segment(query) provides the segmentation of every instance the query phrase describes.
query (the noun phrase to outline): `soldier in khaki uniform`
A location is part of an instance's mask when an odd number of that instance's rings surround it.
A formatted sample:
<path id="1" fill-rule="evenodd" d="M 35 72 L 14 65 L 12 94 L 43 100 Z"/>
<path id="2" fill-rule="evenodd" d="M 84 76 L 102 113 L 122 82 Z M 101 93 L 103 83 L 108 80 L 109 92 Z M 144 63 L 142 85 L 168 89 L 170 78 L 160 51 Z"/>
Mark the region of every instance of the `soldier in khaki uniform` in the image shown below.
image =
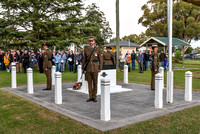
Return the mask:
<path id="1" fill-rule="evenodd" d="M 102 64 L 107 65 L 115 65 L 116 64 L 115 61 L 115 54 L 111 51 L 109 51 L 113 48 L 109 47 L 106 47 L 106 49 L 107 51 L 103 53 L 103 58 L 104 62 L 103 60 L 104 63 Z"/>
<path id="2" fill-rule="evenodd" d="M 98 76 L 98 72 L 100 72 L 102 68 L 102 64 L 101 51 L 99 47 L 95 46 L 95 41 L 93 37 L 90 37 L 89 39 L 89 43 L 90 47 L 84 49 L 83 63 L 82 66 L 83 68 L 85 64 L 88 59 L 89 59 L 89 60 L 86 70 L 86 78 L 88 82 L 89 94 L 89 100 L 88 98 L 87 102 L 92 101 L 97 102 L 96 95 L 97 97 L 97 86 Z M 89 58 L 91 54 L 92 53 L 92 55 L 90 59 Z M 94 51 L 92 50 L 94 49 Z M 91 52 L 93 51 L 93 53 Z"/>
<path id="3" fill-rule="evenodd" d="M 155 76 L 158 72 L 158 70 L 159 58 L 157 53 L 158 47 L 157 45 L 152 45 L 153 50 L 154 50 L 151 56 L 152 63 L 151 64 L 151 71 L 152 75 L 151 82 L 151 90 L 155 90 Z"/>
<path id="4" fill-rule="evenodd" d="M 43 45 L 45 51 L 44 52 L 44 56 L 43 65 L 44 71 L 46 75 L 47 79 L 47 87 L 44 89 L 42 90 L 51 90 L 51 88 L 52 82 L 51 84 L 52 80 L 51 75 L 52 61 L 52 55 L 49 49 L 48 50 L 49 44 L 46 42 L 45 42 L 41 45 Z"/>

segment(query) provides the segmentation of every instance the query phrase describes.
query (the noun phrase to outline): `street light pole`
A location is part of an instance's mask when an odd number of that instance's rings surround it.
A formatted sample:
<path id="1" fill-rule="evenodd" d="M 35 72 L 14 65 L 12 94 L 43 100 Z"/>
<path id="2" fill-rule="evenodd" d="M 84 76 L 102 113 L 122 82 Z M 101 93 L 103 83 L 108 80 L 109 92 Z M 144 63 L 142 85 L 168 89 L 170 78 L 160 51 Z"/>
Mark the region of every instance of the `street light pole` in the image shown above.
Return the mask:
<path id="1" fill-rule="evenodd" d="M 116 59 L 117 57 L 116 67 L 117 71 L 121 70 L 119 68 L 119 57 L 120 45 L 119 47 L 120 38 L 119 23 L 119 0 L 116 0 L 116 55 L 117 53 Z"/>
<path id="2" fill-rule="evenodd" d="M 173 7 L 173 0 L 167 0 L 167 11 L 168 9 L 167 13 L 168 29 L 168 46 L 169 62 L 169 69 L 167 73 L 167 95 L 166 99 L 167 103 L 173 103 L 173 78 L 172 63 L 172 23 Z"/>

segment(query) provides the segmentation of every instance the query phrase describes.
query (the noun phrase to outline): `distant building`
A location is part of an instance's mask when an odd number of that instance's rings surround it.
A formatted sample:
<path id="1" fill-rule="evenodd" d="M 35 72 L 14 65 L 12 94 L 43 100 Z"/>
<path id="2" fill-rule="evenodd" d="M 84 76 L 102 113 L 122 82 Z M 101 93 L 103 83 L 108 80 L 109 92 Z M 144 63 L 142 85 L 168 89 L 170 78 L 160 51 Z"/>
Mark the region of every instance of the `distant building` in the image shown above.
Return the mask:
<path id="1" fill-rule="evenodd" d="M 119 47 L 120 45 L 120 51 L 124 53 L 122 54 L 126 54 L 128 52 L 126 51 L 132 52 L 133 49 L 136 53 L 136 48 L 137 48 L 140 46 L 138 45 L 128 41 L 120 41 Z M 105 47 L 111 47 L 112 49 L 112 51 L 116 51 L 116 41 L 105 45 L 103 46 Z"/>

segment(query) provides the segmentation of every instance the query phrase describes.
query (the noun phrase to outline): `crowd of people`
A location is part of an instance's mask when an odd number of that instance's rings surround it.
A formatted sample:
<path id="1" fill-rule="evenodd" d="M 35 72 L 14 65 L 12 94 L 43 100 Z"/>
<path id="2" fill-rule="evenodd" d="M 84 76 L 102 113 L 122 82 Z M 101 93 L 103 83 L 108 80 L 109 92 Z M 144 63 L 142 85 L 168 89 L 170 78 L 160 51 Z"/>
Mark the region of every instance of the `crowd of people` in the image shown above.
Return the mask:
<path id="1" fill-rule="evenodd" d="M 4 52 L 1 48 L 0 51 L 0 62 L 1 70 L 5 70 L 8 72 L 12 71 L 11 70 L 11 67 L 12 65 L 16 66 L 16 71 L 22 73 L 24 69 L 24 73 L 26 73 L 27 68 L 33 68 L 37 67 L 37 70 L 41 72 L 39 73 L 43 73 L 44 72 L 43 67 L 44 51 L 38 51 L 36 52 L 33 50 L 24 49 L 24 51 L 20 50 L 11 50 Z M 74 53 L 73 52 L 72 50 L 68 51 L 63 50 L 61 51 L 52 50 L 52 65 L 55 65 L 56 67 L 56 71 L 59 72 L 64 72 L 66 69 L 66 65 L 68 65 L 70 73 L 71 72 L 77 73 L 77 66 L 81 64 L 83 57 L 82 53 L 80 50 Z"/>
<path id="2" fill-rule="evenodd" d="M 21 74 L 23 69 L 25 74 L 28 67 L 29 68 L 35 68 L 35 66 L 37 66 L 37 70 L 41 73 L 43 73 L 43 55 L 44 51 L 37 51 L 35 54 L 34 50 L 30 50 L 26 49 L 24 51 L 18 50 L 10 50 L 6 52 L 5 52 L 0 49 L 0 60 L 1 70 L 7 70 L 7 72 L 10 72 L 12 64 L 13 65 L 17 66 L 16 67 L 17 72 L 21 72 Z M 66 70 L 66 66 L 68 66 L 70 72 L 72 72 L 76 73 L 77 71 L 77 66 L 81 64 L 83 59 L 83 53 L 79 50 L 76 52 L 74 54 L 72 50 L 68 51 L 63 50 L 59 51 L 56 51 L 55 48 L 52 52 L 52 57 L 53 57 L 52 61 L 52 65 L 56 65 L 56 72 L 63 72 Z M 127 51 L 126 55 L 121 52 L 119 58 L 120 68 L 123 72 L 125 63 L 128 67 L 128 71 L 132 70 L 130 69 L 135 70 L 136 66 L 136 62 L 138 62 L 139 73 L 142 73 L 148 69 L 150 70 L 151 64 L 151 56 L 152 52 L 151 50 L 145 51 L 146 50 L 140 51 L 137 55 L 133 49 L 132 52 Z M 168 61 L 166 56 L 164 52 L 162 50 L 159 56 L 159 58 L 160 66 L 164 68 L 166 71 L 168 68 Z M 132 69 L 131 67 L 132 64 Z"/>
<path id="3" fill-rule="evenodd" d="M 137 55 L 133 49 L 131 54 L 128 50 L 126 54 L 124 54 L 121 52 L 119 57 L 120 67 L 120 68 L 123 72 L 124 68 L 124 64 L 126 64 L 128 66 L 128 70 L 130 73 L 131 67 L 130 67 L 132 64 L 132 70 L 136 70 L 135 69 L 136 62 L 138 62 L 139 73 L 142 73 L 148 69 L 149 71 L 151 68 L 151 63 L 152 59 L 151 58 L 152 52 L 151 50 L 145 51 L 144 49 L 142 53 L 141 49 Z M 166 70 L 168 70 L 168 60 L 166 55 L 162 50 L 159 56 L 159 60 L 161 68 L 162 67 Z"/>

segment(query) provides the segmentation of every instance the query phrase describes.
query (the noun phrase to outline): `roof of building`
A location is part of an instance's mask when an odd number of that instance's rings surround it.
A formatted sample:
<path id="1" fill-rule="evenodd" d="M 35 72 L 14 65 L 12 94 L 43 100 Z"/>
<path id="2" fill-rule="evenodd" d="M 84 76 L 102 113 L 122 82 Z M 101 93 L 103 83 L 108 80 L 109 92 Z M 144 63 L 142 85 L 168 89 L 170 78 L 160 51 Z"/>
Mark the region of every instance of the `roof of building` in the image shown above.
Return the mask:
<path id="1" fill-rule="evenodd" d="M 191 3 L 195 5 L 200 6 L 200 0 L 183 0 L 183 1 Z"/>
<path id="2" fill-rule="evenodd" d="M 141 46 L 145 46 L 146 45 L 150 46 L 154 44 L 166 46 L 168 46 L 168 38 L 166 37 L 152 37 L 150 38 L 140 45 Z M 172 45 L 175 46 L 191 46 L 189 44 L 184 41 L 177 38 L 172 38 Z"/>
<path id="3" fill-rule="evenodd" d="M 119 46 L 122 47 L 140 47 L 140 46 L 131 42 L 127 41 L 120 41 Z M 116 41 L 105 45 L 103 46 L 105 47 L 116 47 Z"/>

